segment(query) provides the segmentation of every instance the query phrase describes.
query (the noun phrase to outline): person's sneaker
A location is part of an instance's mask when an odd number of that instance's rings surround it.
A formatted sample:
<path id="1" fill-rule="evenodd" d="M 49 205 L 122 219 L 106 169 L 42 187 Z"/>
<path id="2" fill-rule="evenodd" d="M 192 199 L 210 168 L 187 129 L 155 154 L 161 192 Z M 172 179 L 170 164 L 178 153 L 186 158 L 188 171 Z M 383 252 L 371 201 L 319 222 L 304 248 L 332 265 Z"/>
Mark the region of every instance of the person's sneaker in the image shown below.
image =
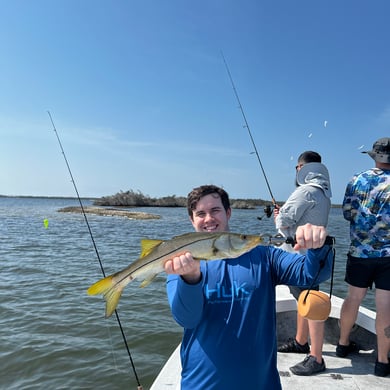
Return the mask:
<path id="1" fill-rule="evenodd" d="M 321 363 L 318 363 L 315 357 L 311 355 L 308 355 L 303 361 L 299 363 L 294 366 L 290 367 L 290 370 L 296 375 L 304 376 L 308 376 L 319 373 L 325 371 L 326 367 L 323 358 Z"/>
<path id="2" fill-rule="evenodd" d="M 390 363 L 383 363 L 376 361 L 375 365 L 375 369 L 374 373 L 376 376 L 385 377 L 389 375 L 390 373 Z"/>
<path id="3" fill-rule="evenodd" d="M 304 353 L 306 354 L 310 352 L 310 348 L 308 344 L 309 343 L 302 345 L 297 342 L 295 338 L 289 338 L 286 343 L 278 347 L 278 352 L 287 353 Z"/>
<path id="4" fill-rule="evenodd" d="M 349 344 L 350 345 L 340 345 L 338 342 L 336 349 L 336 356 L 344 358 L 345 357 L 351 353 L 354 353 L 359 351 L 359 348 L 356 343 L 351 341 Z"/>

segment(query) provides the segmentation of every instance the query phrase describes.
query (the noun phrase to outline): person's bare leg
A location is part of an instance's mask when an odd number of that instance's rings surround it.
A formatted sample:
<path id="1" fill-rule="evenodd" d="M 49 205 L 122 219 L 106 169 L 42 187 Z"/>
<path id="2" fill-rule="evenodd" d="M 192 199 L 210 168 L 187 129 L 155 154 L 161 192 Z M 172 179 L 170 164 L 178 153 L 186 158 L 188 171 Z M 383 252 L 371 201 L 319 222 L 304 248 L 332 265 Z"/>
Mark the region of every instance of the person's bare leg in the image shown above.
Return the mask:
<path id="1" fill-rule="evenodd" d="M 367 292 L 367 288 L 363 288 L 355 287 L 350 285 L 349 287 L 348 294 L 344 301 L 341 309 L 340 318 L 340 331 L 339 344 L 344 346 L 348 346 L 350 342 L 349 338 L 351 330 L 356 321 L 357 316 L 360 305 Z"/>
<path id="2" fill-rule="evenodd" d="M 389 363 L 388 357 L 390 350 L 390 291 L 380 289 L 376 289 L 376 310 L 377 314 L 376 319 L 376 328 L 378 351 L 378 362 L 385 363 Z"/>
<path id="3" fill-rule="evenodd" d="M 308 320 L 308 324 L 310 337 L 310 355 L 314 356 L 319 364 L 322 362 L 322 353 L 324 338 L 324 333 L 325 325 L 323 321 L 318 321 Z"/>
<path id="4" fill-rule="evenodd" d="M 307 320 L 297 313 L 297 321 L 296 340 L 297 342 L 302 345 L 306 344 L 308 341 L 309 333 L 309 329 L 308 320 Z"/>

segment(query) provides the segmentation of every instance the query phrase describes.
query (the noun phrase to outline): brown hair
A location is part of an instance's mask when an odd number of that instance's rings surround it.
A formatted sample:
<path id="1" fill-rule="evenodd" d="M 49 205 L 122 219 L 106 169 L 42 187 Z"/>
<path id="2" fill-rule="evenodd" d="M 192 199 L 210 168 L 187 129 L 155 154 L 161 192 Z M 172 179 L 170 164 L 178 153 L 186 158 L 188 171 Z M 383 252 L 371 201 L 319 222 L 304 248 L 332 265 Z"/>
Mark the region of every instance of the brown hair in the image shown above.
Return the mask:
<path id="1" fill-rule="evenodd" d="M 203 197 L 210 194 L 220 198 L 225 211 L 228 211 L 230 208 L 230 202 L 228 193 L 223 189 L 214 185 L 203 185 L 193 189 L 188 195 L 187 198 L 187 210 L 191 220 L 193 216 L 193 210 L 195 210 L 198 202 Z"/>

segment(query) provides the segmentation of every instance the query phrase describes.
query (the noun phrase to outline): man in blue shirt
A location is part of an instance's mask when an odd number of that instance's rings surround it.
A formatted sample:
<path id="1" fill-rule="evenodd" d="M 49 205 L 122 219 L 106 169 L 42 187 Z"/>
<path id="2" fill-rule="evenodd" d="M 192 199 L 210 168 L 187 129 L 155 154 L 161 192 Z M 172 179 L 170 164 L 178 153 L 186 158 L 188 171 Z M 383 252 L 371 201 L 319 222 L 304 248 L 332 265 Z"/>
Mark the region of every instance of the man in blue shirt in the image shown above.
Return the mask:
<path id="1" fill-rule="evenodd" d="M 350 222 L 350 235 L 351 241 L 346 268 L 345 281 L 349 284 L 348 295 L 344 301 L 341 311 L 340 324 L 340 338 L 335 354 L 340 357 L 345 357 L 350 353 L 358 350 L 357 344 L 349 340 L 351 330 L 356 320 L 359 307 L 369 288 L 375 283 L 376 319 L 376 330 L 378 350 L 374 373 L 378 376 L 390 376 L 390 364 L 388 356 L 390 352 L 390 138 L 381 138 L 374 143 L 372 150 L 367 152 L 375 161 L 375 167 L 354 176 L 347 186 L 343 202 L 343 217 Z"/>
<path id="2" fill-rule="evenodd" d="M 259 246 L 237 258 L 226 261 L 195 261 L 189 252 L 165 263 L 165 269 L 168 274 L 167 287 L 168 298 L 174 318 L 184 329 L 181 351 L 182 374 L 181 389 L 186 390 L 273 389 L 281 389 L 277 365 L 275 287 L 279 284 L 309 286 L 323 265 L 318 278 L 319 283 L 329 278 L 331 268 L 332 256 L 328 246 L 324 245 L 327 230 L 323 227 L 307 224 L 297 229 L 295 250 L 308 249 L 306 255 L 293 254 L 271 246 Z M 231 212 L 228 194 L 221 188 L 211 185 L 206 185 L 194 189 L 188 196 L 187 205 L 190 220 L 197 232 L 217 232 L 228 231 Z"/>

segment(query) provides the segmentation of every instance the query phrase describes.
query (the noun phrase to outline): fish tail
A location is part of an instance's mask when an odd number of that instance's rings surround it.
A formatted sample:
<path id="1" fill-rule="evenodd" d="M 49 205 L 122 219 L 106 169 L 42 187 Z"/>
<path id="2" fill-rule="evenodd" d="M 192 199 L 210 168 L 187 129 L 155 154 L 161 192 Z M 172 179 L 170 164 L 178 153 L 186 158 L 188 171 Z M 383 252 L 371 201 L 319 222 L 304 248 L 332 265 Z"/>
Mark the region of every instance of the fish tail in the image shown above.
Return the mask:
<path id="1" fill-rule="evenodd" d="M 112 275 L 107 277 L 100 280 L 88 288 L 87 292 L 89 295 L 93 295 L 102 294 L 106 302 L 106 309 L 105 316 L 106 318 L 110 317 L 115 310 L 117 306 L 123 290 L 124 286 L 118 283 L 114 283 Z"/>
<path id="2" fill-rule="evenodd" d="M 100 280 L 89 287 L 87 291 L 88 295 L 92 295 L 105 294 L 109 289 L 113 287 L 113 278 L 111 275 Z"/>

